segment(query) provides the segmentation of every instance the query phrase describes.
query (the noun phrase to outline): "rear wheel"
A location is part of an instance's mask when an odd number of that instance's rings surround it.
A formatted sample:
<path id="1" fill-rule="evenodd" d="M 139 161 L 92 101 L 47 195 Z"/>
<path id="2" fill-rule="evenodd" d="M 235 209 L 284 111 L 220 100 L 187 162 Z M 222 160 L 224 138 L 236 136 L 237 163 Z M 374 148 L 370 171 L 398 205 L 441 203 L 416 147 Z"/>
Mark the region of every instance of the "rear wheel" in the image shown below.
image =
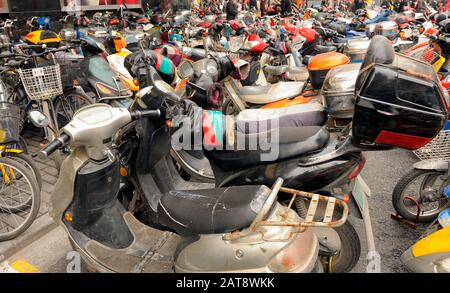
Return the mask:
<path id="1" fill-rule="evenodd" d="M 341 248 L 339 252 L 331 258 L 327 259 L 329 267 L 329 271 L 335 273 L 341 273 L 350 272 L 355 266 L 360 258 L 361 252 L 361 245 L 360 240 L 358 234 L 353 226 L 347 218 L 347 221 L 341 226 L 333 228 L 339 236 L 341 243 Z M 309 205 L 309 201 L 302 200 L 301 198 L 297 198 L 295 202 L 295 206 L 298 213 L 302 218 L 306 218 L 307 210 Z M 341 214 L 338 210 L 334 214 L 333 218 L 336 217 L 340 218 Z"/>
<path id="2" fill-rule="evenodd" d="M 360 258 L 361 252 L 361 246 L 359 237 L 355 229 L 351 223 L 347 220 L 344 225 L 333 229 L 338 233 L 341 241 L 341 248 L 340 252 L 336 255 L 332 257 L 332 263 L 331 268 L 333 273 L 341 273 L 350 272 L 355 266 Z"/>

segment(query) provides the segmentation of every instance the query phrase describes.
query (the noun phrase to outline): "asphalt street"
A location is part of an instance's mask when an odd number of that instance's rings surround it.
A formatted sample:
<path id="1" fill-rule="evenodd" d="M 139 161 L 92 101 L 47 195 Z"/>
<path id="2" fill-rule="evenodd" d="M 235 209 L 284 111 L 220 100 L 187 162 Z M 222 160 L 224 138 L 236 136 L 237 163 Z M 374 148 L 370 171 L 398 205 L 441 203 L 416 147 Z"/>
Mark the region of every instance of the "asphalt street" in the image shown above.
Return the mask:
<path id="1" fill-rule="evenodd" d="M 374 152 L 366 153 L 367 162 L 362 173 L 363 177 L 371 189 L 372 195 L 370 199 L 370 210 L 376 241 L 377 249 L 381 256 L 381 271 L 392 273 L 407 272 L 399 260 L 400 255 L 419 237 L 424 228 L 420 227 L 416 230 L 400 224 L 390 218 L 390 214 L 394 211 L 391 202 L 392 191 L 396 183 L 417 160 L 411 152 L 402 150 L 390 150 L 392 151 Z M 72 250 L 63 230 L 59 227 L 43 237 L 38 241 L 17 254 L 14 258 L 24 258 L 29 262 L 38 266 L 42 272 L 66 272 L 66 268 L 69 261 L 66 258 L 67 253 Z M 364 229 L 362 221 L 354 218 L 349 219 L 355 226 L 360 236 L 362 244 L 362 253 L 360 261 L 353 271 L 361 273 L 366 272 L 366 257 L 367 253 Z M 86 267 L 82 265 L 81 272 L 87 272 Z"/>

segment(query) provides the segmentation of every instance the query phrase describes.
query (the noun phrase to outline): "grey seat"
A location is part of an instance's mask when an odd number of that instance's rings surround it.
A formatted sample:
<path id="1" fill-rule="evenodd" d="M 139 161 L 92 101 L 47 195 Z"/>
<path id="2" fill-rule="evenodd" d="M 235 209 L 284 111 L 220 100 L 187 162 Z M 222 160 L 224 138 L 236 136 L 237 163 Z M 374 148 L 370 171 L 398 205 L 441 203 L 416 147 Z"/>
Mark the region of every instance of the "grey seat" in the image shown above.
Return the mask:
<path id="1" fill-rule="evenodd" d="M 253 104 L 265 104 L 285 99 L 293 98 L 301 95 L 304 86 L 304 82 L 279 82 L 275 84 L 270 84 L 266 86 L 247 86 L 241 87 L 237 93 L 240 98 L 246 102 Z"/>

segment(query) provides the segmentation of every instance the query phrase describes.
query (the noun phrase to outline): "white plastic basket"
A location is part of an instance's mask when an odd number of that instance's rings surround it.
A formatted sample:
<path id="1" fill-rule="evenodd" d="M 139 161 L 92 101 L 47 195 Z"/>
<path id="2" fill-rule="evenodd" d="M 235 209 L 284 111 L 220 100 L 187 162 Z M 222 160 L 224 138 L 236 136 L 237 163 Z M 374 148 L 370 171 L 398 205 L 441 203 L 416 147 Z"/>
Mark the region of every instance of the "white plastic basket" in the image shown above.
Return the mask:
<path id="1" fill-rule="evenodd" d="M 420 160 L 437 159 L 450 160 L 450 130 L 443 130 L 429 143 L 423 147 L 413 152 Z"/>
<path id="2" fill-rule="evenodd" d="M 63 89 L 62 85 L 60 68 L 59 63 L 55 65 L 35 68 L 29 69 L 20 69 L 19 74 L 24 87 L 30 99 L 36 100 L 40 100 L 47 99 L 63 94 Z"/>
<path id="3" fill-rule="evenodd" d="M 432 64 L 438 60 L 440 56 L 438 52 L 436 52 L 434 48 L 430 47 L 424 47 L 426 48 L 421 48 L 408 54 L 411 57 L 422 61 L 432 65 Z"/>

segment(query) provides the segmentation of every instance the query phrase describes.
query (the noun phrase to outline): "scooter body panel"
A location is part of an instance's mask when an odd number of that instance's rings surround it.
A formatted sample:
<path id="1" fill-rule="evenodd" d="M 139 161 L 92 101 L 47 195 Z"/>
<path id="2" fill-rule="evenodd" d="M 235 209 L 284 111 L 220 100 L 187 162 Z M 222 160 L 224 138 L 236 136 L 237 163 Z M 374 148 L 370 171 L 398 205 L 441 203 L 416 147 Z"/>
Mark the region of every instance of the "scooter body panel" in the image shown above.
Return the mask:
<path id="1" fill-rule="evenodd" d="M 441 272 L 439 273 L 450 272 L 450 227 L 446 227 L 431 234 L 420 240 L 401 255 L 401 262 L 407 267 L 409 271 L 417 273 L 434 273 Z"/>

